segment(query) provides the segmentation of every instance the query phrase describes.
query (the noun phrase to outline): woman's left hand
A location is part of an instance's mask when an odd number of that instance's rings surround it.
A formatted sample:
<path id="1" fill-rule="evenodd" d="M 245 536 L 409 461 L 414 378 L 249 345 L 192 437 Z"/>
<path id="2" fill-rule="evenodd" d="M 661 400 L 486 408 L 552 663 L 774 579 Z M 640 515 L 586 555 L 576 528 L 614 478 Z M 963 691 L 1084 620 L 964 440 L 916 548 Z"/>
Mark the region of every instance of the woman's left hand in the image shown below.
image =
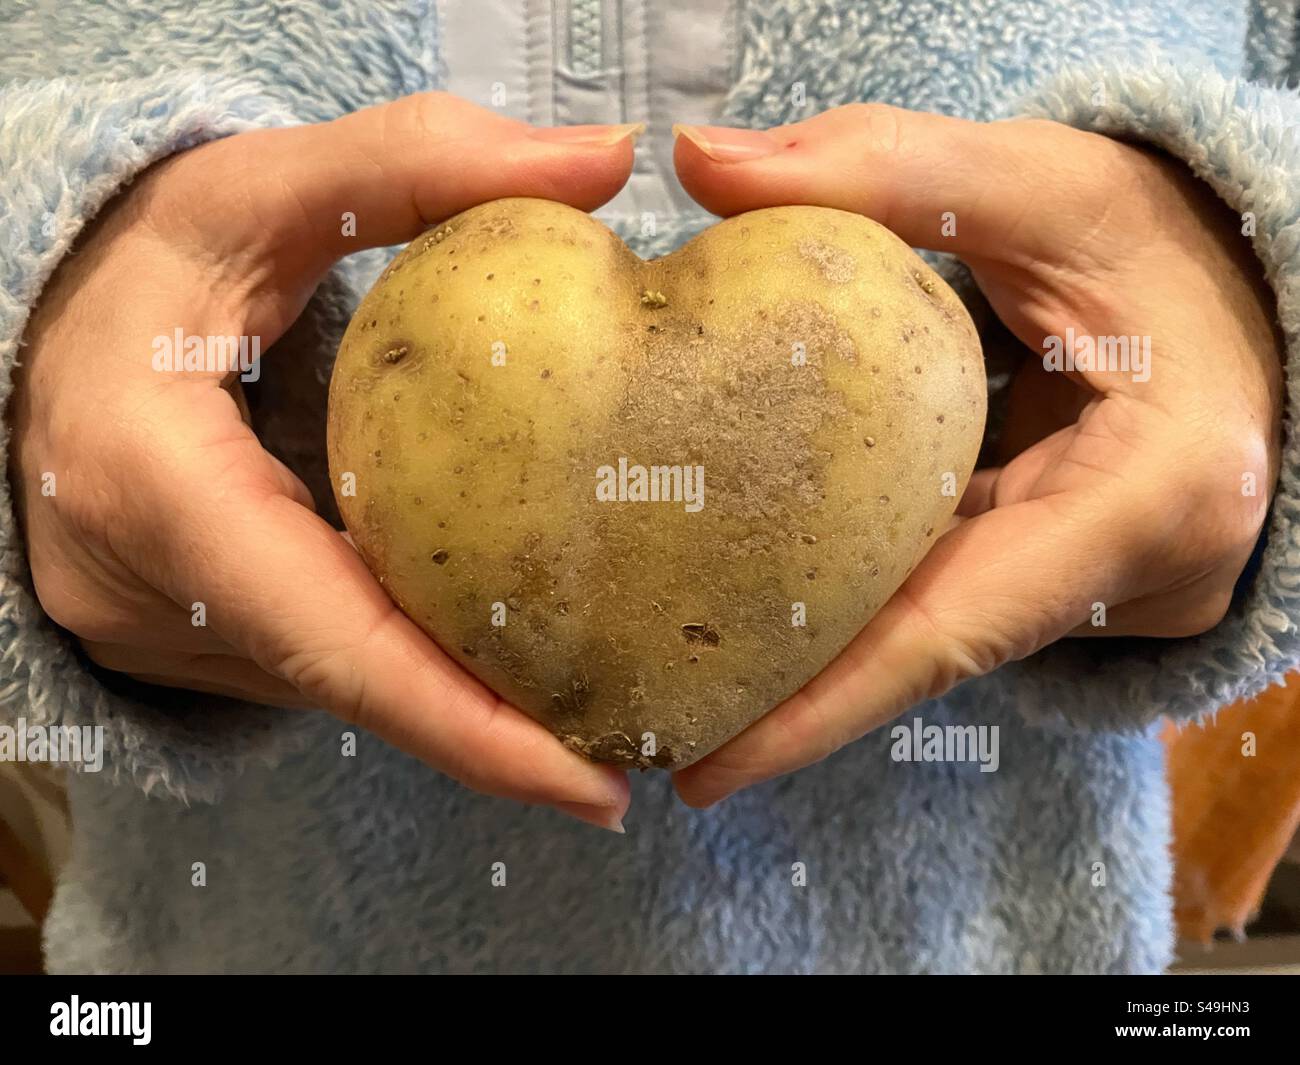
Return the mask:
<path id="1" fill-rule="evenodd" d="M 1188 636 L 1209 630 L 1224 617 L 1234 585 L 1257 541 L 1279 469 L 1283 352 L 1270 293 L 1239 219 L 1181 163 L 1144 149 L 1047 121 L 1019 120 L 983 124 L 866 104 L 843 107 L 798 124 L 762 131 L 685 128 L 676 148 L 676 166 L 685 187 L 704 207 L 723 215 L 784 204 L 812 204 L 858 212 L 888 226 L 911 245 L 953 252 L 965 260 L 997 314 L 1022 343 L 1040 354 L 1048 337 L 1149 337 L 1152 358 L 1146 370 L 1052 373 L 1032 357 L 1013 390 L 1006 465 L 975 473 L 951 527 L 883 609 L 832 663 L 800 691 L 722 748 L 677 775 L 677 790 L 690 805 L 707 806 L 745 787 L 819 760 L 918 703 L 1068 635 Z M 1098 603 L 1104 606 L 1105 627 L 1094 626 Z"/>

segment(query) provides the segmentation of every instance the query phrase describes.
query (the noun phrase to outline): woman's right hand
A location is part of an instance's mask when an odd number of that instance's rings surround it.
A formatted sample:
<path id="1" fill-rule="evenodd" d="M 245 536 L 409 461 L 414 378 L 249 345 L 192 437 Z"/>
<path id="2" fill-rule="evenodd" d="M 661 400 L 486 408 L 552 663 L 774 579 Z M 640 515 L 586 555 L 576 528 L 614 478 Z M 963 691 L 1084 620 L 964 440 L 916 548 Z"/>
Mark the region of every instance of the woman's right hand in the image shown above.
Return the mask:
<path id="1" fill-rule="evenodd" d="M 12 472 L 36 592 L 48 616 L 78 637 L 92 661 L 149 682 L 223 694 L 279 706 L 319 706 L 388 740 L 477 791 L 560 807 L 583 820 L 616 829 L 629 802 L 625 775 L 585 761 L 460 669 L 395 607 L 345 538 L 317 516 L 304 483 L 261 447 L 232 396 L 230 373 L 155 371 L 153 338 L 171 335 L 260 337 L 263 351 L 290 326 L 334 261 L 361 248 L 397 244 L 473 204 L 507 196 L 538 196 L 591 210 L 619 190 L 632 167 L 631 127 L 536 129 L 443 94 L 426 93 L 317 125 L 245 133 L 209 143 L 158 163 L 118 196 L 87 231 L 44 290 L 27 329 L 11 412 Z M 344 212 L 355 214 L 355 236 L 345 235 Z"/>

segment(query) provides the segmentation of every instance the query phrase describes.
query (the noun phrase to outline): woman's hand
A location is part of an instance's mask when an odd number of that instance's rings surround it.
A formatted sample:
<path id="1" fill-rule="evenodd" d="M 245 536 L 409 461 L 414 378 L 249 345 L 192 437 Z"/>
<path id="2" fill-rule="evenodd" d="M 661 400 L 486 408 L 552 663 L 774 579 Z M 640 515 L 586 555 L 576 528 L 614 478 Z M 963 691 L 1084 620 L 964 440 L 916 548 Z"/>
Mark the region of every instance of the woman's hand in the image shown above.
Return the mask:
<path id="1" fill-rule="evenodd" d="M 232 374 L 153 369 L 155 336 L 259 337 L 264 350 L 292 324 L 326 271 L 343 254 L 410 240 L 428 225 L 477 203 L 504 196 L 543 196 L 589 210 L 615 194 L 631 169 L 630 127 L 537 130 L 442 94 L 411 97 L 320 125 L 245 133 L 193 149 L 156 165 L 113 201 L 45 289 L 28 329 L 13 408 L 13 474 L 37 594 L 47 614 L 78 637 L 93 661 L 150 682 L 230 695 L 280 706 L 323 706 L 482 792 L 561 806 L 583 820 L 616 828 L 629 800 L 624 774 L 585 762 L 521 712 L 503 703 L 449 660 L 392 603 L 346 540 L 316 515 L 306 486 L 260 446 L 231 393 Z M 344 212 L 355 214 L 355 236 L 345 235 Z"/>
<path id="2" fill-rule="evenodd" d="M 1005 466 L 976 472 L 959 509 L 960 518 L 859 636 L 808 686 L 709 757 L 677 774 L 678 792 L 692 805 L 706 806 L 744 787 L 816 761 L 921 701 L 1069 634 L 1182 636 L 1204 632 L 1218 623 L 1261 529 L 1278 470 L 1282 399 L 1282 346 L 1274 325 L 1274 305 L 1238 219 L 1181 164 L 1145 150 L 1046 121 L 1026 120 L 981 124 L 871 105 L 852 105 L 798 124 L 760 132 L 686 128 L 676 147 L 676 167 L 687 190 L 704 206 L 723 215 L 783 204 L 813 204 L 859 212 L 887 225 L 911 245 L 954 252 L 964 260 L 1005 325 L 1034 352 L 1015 387 Z M 1047 372 L 1041 359 L 1048 338 L 1065 338 L 1077 336 L 1150 338 L 1151 364 L 1122 371 Z M 1093 627 L 1097 603 L 1105 605 L 1105 627 Z"/>

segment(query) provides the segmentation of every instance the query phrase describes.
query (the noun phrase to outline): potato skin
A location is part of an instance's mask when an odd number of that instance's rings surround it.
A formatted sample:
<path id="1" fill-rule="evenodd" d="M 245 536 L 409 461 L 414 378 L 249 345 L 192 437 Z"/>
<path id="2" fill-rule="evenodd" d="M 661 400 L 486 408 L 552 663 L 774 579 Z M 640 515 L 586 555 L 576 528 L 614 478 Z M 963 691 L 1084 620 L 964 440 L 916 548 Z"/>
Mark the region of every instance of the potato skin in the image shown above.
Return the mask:
<path id="1" fill-rule="evenodd" d="M 956 294 L 897 237 L 864 217 L 824 208 L 783 206 L 723 220 L 669 257 L 645 262 L 589 215 L 549 201 L 510 198 L 476 207 L 423 234 L 397 256 L 359 307 L 343 339 L 330 388 L 329 459 L 340 511 L 362 556 L 398 605 L 461 665 L 589 758 L 628 766 L 680 768 L 706 755 L 801 687 L 862 629 L 938 537 L 969 477 L 982 438 L 986 400 L 982 355 L 975 328 Z M 691 513 L 683 502 L 598 500 L 597 470 L 628 464 L 704 467 L 703 507 Z"/>

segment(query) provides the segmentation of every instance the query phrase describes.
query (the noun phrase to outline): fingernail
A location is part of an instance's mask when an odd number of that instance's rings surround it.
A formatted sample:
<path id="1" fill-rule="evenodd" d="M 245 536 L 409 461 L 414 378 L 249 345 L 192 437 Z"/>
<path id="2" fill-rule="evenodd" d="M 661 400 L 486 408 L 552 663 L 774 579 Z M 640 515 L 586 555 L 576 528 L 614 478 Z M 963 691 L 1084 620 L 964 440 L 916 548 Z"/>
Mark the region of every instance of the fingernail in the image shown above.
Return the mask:
<path id="1" fill-rule="evenodd" d="M 625 829 L 617 807 L 593 805 L 573 802 L 563 802 L 555 804 L 555 808 L 585 823 L 592 824 L 618 834 L 625 834 Z"/>
<path id="2" fill-rule="evenodd" d="M 529 136 L 546 142 L 572 145 L 600 147 L 611 147 L 628 139 L 634 139 L 646 130 L 644 123 L 617 125 L 586 125 L 542 127 L 531 130 Z"/>
<path id="3" fill-rule="evenodd" d="M 684 137 L 715 162 L 730 163 L 749 161 L 775 154 L 782 146 L 768 131 L 714 126 L 679 125 L 672 126 L 674 137 Z"/>

